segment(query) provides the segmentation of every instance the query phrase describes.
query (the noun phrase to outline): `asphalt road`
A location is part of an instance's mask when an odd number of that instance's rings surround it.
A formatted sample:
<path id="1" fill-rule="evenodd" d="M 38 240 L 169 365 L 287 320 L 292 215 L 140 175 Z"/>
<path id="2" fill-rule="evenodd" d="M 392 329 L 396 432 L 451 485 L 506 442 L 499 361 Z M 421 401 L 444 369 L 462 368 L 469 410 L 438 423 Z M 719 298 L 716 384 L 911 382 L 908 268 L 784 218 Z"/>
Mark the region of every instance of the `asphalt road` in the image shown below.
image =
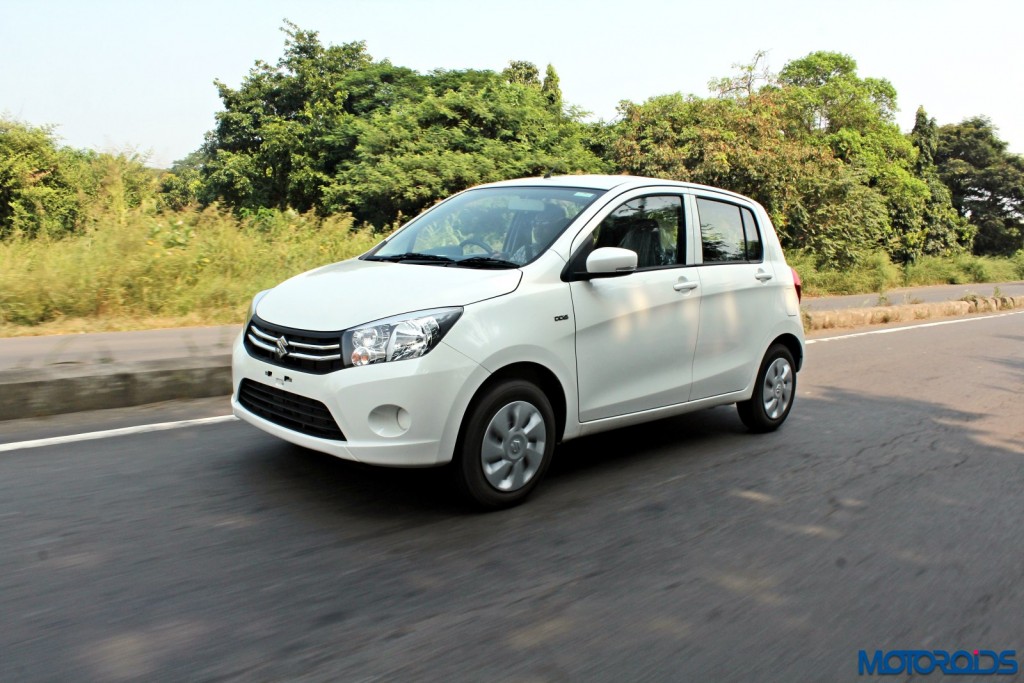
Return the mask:
<path id="1" fill-rule="evenodd" d="M 526 506 L 479 516 L 451 501 L 440 472 L 363 468 L 288 445 L 235 422 L 0 453 L 0 681 L 835 681 L 856 679 L 859 649 L 1015 649 L 1024 660 L 1024 313 L 813 342 L 790 421 L 775 435 L 748 436 L 731 408 L 721 408 L 563 445 L 548 479 Z M 7 424 L 6 441 L 104 425 L 103 415 Z M 146 413 L 117 412 L 110 423 L 157 420 L 159 408 Z M 207 415 L 214 404 L 201 401 L 194 410 Z M 190 408 L 167 406 L 176 418 Z"/>

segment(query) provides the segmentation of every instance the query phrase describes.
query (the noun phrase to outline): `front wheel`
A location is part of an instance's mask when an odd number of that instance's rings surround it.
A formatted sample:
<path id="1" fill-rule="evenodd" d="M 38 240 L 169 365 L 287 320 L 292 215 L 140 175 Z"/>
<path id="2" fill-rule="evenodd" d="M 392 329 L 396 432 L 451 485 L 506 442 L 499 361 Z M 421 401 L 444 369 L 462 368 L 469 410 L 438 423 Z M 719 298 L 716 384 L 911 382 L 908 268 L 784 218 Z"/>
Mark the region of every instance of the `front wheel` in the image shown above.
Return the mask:
<path id="1" fill-rule="evenodd" d="M 550 463 L 556 440 L 556 428 L 553 410 L 545 394 L 534 384 L 526 380 L 514 379 L 500 382 L 484 392 L 467 413 L 456 449 L 454 468 L 458 485 L 470 500 L 485 508 L 495 509 L 512 506 L 522 502 L 537 485 Z"/>
<path id="2" fill-rule="evenodd" d="M 769 348 L 759 369 L 751 399 L 736 404 L 739 417 L 747 428 L 753 432 L 767 432 L 776 430 L 786 419 L 792 406 L 796 390 L 796 375 L 794 359 L 788 348 L 781 344 L 776 344 Z"/>

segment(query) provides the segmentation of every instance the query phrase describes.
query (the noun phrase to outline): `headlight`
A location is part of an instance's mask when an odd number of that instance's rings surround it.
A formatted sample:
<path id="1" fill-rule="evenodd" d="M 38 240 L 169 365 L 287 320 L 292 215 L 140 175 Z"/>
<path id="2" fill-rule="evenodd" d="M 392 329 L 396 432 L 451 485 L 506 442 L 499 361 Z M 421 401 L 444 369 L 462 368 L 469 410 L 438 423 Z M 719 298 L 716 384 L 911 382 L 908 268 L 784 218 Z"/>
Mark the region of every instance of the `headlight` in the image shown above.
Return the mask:
<path id="1" fill-rule="evenodd" d="M 460 306 L 412 313 L 376 321 L 347 330 L 342 335 L 343 361 L 346 367 L 360 366 L 378 363 L 416 358 L 424 355 L 434 348 L 460 317 L 463 311 Z"/>

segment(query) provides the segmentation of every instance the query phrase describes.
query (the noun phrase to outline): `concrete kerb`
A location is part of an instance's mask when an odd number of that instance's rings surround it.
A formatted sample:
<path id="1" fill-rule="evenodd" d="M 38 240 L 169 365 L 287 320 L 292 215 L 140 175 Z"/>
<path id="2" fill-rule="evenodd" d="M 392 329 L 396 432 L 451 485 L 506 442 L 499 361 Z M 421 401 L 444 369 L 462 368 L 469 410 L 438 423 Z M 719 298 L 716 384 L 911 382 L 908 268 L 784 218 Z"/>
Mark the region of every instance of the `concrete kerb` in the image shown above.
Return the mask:
<path id="1" fill-rule="evenodd" d="M 169 400 L 225 396 L 231 393 L 230 353 L 207 356 L 130 362 L 72 364 L 52 367 L 0 371 L 0 421 L 52 415 L 98 409 L 127 407 Z M 1013 309 L 1024 308 L 1024 296 L 1005 297 L 969 297 L 964 300 L 826 311 L 803 311 L 805 327 L 808 331 L 863 326 L 896 322 L 907 322 Z"/>
<path id="2" fill-rule="evenodd" d="M 1024 296 L 1005 297 L 967 297 L 963 300 L 848 309 L 828 311 L 803 311 L 805 330 L 814 330 L 855 327 L 896 322 L 910 322 L 928 319 L 959 316 L 975 313 L 991 312 L 1024 307 Z"/>
<path id="3" fill-rule="evenodd" d="M 186 358 L 125 363 L 92 364 L 55 368 L 9 370 L 0 372 L 0 421 L 109 408 L 120 408 L 170 400 L 229 395 L 231 391 L 230 354 L 199 358 Z"/>

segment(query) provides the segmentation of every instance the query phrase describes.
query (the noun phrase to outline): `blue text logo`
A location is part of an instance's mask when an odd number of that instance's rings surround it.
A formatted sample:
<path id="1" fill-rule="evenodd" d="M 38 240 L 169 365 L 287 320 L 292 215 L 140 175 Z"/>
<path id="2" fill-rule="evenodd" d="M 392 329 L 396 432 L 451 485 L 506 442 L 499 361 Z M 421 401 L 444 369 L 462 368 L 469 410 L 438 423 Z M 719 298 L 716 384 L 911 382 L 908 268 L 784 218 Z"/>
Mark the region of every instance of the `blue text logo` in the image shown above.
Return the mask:
<path id="1" fill-rule="evenodd" d="M 858 654 L 858 675 L 876 675 L 929 674 L 936 670 L 948 675 L 1012 675 L 1018 673 L 1018 665 L 1015 650 L 1004 650 L 998 653 L 991 650 L 958 650 L 951 653 L 944 650 L 891 650 L 887 652 L 876 650 L 870 656 L 866 650 L 860 650 Z"/>

